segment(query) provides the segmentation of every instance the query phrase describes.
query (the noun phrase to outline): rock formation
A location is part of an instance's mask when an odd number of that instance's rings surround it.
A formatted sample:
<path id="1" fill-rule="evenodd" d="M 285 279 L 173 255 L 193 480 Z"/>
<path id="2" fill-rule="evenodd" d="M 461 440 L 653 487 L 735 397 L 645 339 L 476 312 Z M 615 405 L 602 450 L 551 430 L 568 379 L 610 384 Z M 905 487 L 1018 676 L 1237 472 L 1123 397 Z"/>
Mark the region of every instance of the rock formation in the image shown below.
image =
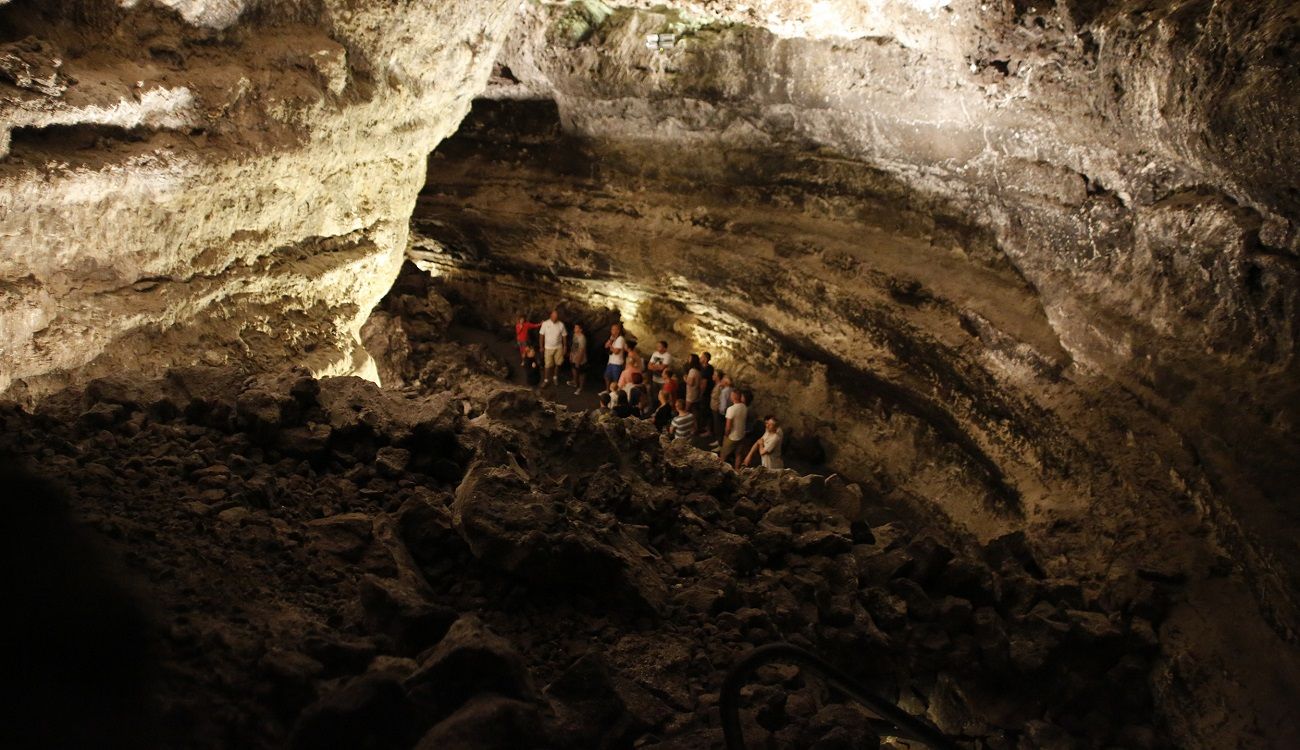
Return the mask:
<path id="1" fill-rule="evenodd" d="M 0 314 L 0 389 L 34 398 L 64 383 L 126 368 L 149 371 L 168 365 L 250 360 L 267 366 L 296 361 L 319 373 L 368 371 L 367 357 L 357 343 L 358 330 L 397 272 L 406 243 L 407 225 L 425 157 L 456 126 L 483 83 L 516 7 L 506 0 L 478 3 L 412 2 L 401 3 L 197 1 L 17 0 L 0 6 Z"/>
<path id="2" fill-rule="evenodd" d="M 1149 748 L 1167 741 L 1152 713 L 1152 670 L 1159 626 L 1181 585 L 1136 577 L 1104 595 L 1046 575 L 1020 533 L 971 547 L 949 545 L 943 532 L 910 526 L 839 478 L 724 469 L 706 452 L 662 439 L 644 422 L 558 409 L 476 370 L 472 358 L 444 357 L 438 369 L 459 372 L 455 386 L 431 396 L 387 390 L 353 376 L 316 380 L 302 370 L 250 377 L 228 367 L 175 368 L 159 381 L 104 377 L 46 400 L 36 412 L 6 407 L 1 448 L 58 479 L 78 517 L 108 540 L 148 591 L 161 660 L 157 711 L 163 747 L 451 747 L 464 748 L 715 747 L 721 738 L 716 709 L 724 670 L 751 647 L 779 639 L 815 650 L 953 735 L 995 747 L 1121 744 Z M 749 737 L 784 747 L 864 747 L 867 718 L 794 668 L 760 673 L 744 714 Z M 15 573 L 42 562 L 25 558 Z"/>
<path id="3" fill-rule="evenodd" d="M 646 327 L 718 351 L 759 382 L 797 382 L 803 390 L 785 407 L 838 454 L 842 470 L 877 474 L 923 498 L 944 497 L 944 511 L 978 534 L 1005 532 L 1005 517 L 1049 521 L 1151 503 L 1138 484 L 1212 517 L 1216 530 L 1251 567 L 1280 624 L 1296 621 L 1287 512 L 1297 471 L 1296 238 L 1295 154 L 1296 71 L 1284 63 L 1296 24 L 1295 9 L 1281 4 L 1174 4 L 1133 14 L 1118 6 L 894 2 L 868 5 L 756 3 L 737 25 L 733 4 L 707 4 L 702 13 L 614 10 L 583 4 L 533 7 L 513 33 L 475 129 L 432 157 L 428 198 L 416 217 L 437 220 L 427 231 L 472 260 L 451 265 L 567 277 Z M 646 49 L 646 33 L 675 32 L 668 49 Z M 874 415 L 838 397 L 864 396 Z"/>
<path id="4" fill-rule="evenodd" d="M 713 746 L 723 670 L 750 646 L 782 639 L 822 652 L 945 730 L 981 747 L 1287 747 L 1298 731 L 1288 695 L 1299 677 L 1300 567 L 1294 489 L 1300 482 L 1297 297 L 1300 250 L 1300 8 L 1285 0 L 749 0 L 518 2 L 506 0 L 0 0 L 0 391 L 6 398 L 4 452 L 65 483 L 75 514 L 112 543 L 159 606 L 164 743 L 199 746 Z M 447 338 L 452 322 L 493 328 L 557 304 L 596 327 L 622 318 L 644 341 L 666 336 L 677 352 L 709 350 L 787 424 L 791 452 L 837 472 L 836 479 L 720 470 L 707 454 L 664 442 L 643 424 L 572 412 L 500 383 L 510 370 L 488 347 Z M 849 747 L 867 720 L 791 671 L 771 670 L 747 691 L 747 727 L 776 747 Z"/>

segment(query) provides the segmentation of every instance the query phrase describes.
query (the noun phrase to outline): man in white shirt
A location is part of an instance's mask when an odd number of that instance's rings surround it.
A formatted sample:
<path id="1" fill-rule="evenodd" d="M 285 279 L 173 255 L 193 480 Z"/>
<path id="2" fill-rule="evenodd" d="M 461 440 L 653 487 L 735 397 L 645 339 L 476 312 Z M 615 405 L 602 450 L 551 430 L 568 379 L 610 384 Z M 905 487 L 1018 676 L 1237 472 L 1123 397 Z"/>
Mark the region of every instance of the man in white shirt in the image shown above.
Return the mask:
<path id="1" fill-rule="evenodd" d="M 540 327 L 539 332 L 544 352 L 544 359 L 545 375 L 542 383 L 543 387 L 553 382 L 558 383 L 558 369 L 563 361 L 566 348 L 567 330 L 564 324 L 560 322 L 558 310 L 553 309 L 548 320 L 544 321 Z"/>
<path id="2" fill-rule="evenodd" d="M 650 395 L 652 400 L 657 398 L 658 390 L 662 388 L 664 381 L 664 372 L 673 362 L 672 356 L 668 351 L 668 341 L 660 340 L 657 349 L 650 357 L 648 368 L 652 375 L 652 387 Z"/>
<path id="3" fill-rule="evenodd" d="M 611 382 L 617 383 L 621 376 L 625 362 L 627 344 L 623 334 L 621 324 L 616 323 L 611 326 L 610 338 L 604 346 L 609 352 L 608 362 L 604 375 L 606 390 Z"/>
<path id="4" fill-rule="evenodd" d="M 732 391 L 732 404 L 728 408 L 725 414 L 725 436 L 722 443 L 719 456 L 724 463 L 734 453 L 734 467 L 740 469 L 741 455 L 738 449 L 740 445 L 744 440 L 747 417 L 747 409 L 740 391 L 737 389 Z"/>
<path id="5" fill-rule="evenodd" d="M 764 419 L 765 431 L 754 444 L 746 457 L 744 464 L 749 467 L 756 452 L 760 455 L 762 467 L 770 469 L 783 469 L 784 465 L 781 455 L 781 450 L 783 442 L 783 433 L 779 428 L 777 419 L 773 416 L 769 416 Z"/>

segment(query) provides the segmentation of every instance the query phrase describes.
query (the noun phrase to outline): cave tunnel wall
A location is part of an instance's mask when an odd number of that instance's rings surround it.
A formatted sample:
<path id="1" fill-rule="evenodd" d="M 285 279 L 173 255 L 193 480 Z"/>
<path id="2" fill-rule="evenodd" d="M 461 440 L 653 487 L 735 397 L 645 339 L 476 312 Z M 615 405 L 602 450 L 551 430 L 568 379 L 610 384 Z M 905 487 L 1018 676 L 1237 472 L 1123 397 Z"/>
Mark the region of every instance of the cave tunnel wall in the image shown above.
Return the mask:
<path id="1" fill-rule="evenodd" d="M 512 2 L 483 3 L 217 2 L 178 0 L 124 4 L 111 0 L 13 1 L 0 6 L 0 291 L 0 391 L 31 401 L 69 383 L 127 368 L 150 373 L 172 364 L 247 363 L 264 370 L 292 360 L 322 374 L 367 371 L 367 355 L 357 344 L 357 331 L 397 274 L 426 154 L 457 125 L 485 78 L 515 11 Z"/>
<path id="2" fill-rule="evenodd" d="M 0 0 L 0 392 L 27 405 L 106 373 L 154 376 L 173 365 L 232 365 L 231 379 L 300 364 L 316 375 L 377 372 L 357 333 L 393 282 L 411 239 L 445 257 L 438 284 L 469 302 L 517 308 L 531 288 L 625 311 L 644 335 L 714 350 L 801 434 L 821 441 L 833 466 L 863 483 L 874 500 L 918 505 L 980 539 L 1024 529 L 1048 573 L 1072 578 L 1088 595 L 1123 597 L 1119 581 L 1182 582 L 1184 599 L 1160 628 L 1167 658 L 1155 689 L 1186 747 L 1222 747 L 1220 717 L 1255 717 L 1249 693 L 1289 663 L 1239 590 L 1248 584 L 1275 632 L 1294 641 L 1297 617 L 1297 279 L 1300 149 L 1299 6 L 1284 0 L 1042 0 L 768 0 L 625 4 L 329 0 Z M 669 49 L 646 49 L 646 33 L 677 33 Z M 477 95 L 476 115 L 451 137 Z"/>
<path id="3" fill-rule="evenodd" d="M 789 38 L 772 29 L 659 10 L 596 12 L 588 4 L 532 8 L 511 34 L 477 117 L 435 155 L 418 215 L 436 215 L 478 237 L 488 267 L 543 270 L 577 278 L 603 272 L 727 305 L 726 315 L 786 334 L 785 353 L 830 352 L 829 371 L 850 374 L 890 411 L 923 411 L 926 430 L 964 458 L 938 461 L 950 478 L 911 487 L 984 534 L 1014 523 L 1052 529 L 1111 526 L 1082 547 L 1138 547 L 1156 529 L 1132 514 L 1204 519 L 1247 568 L 1280 627 L 1294 620 L 1296 437 L 1296 252 L 1294 183 L 1294 71 L 1278 57 L 1294 46 L 1295 10 L 1282 4 L 1182 3 L 1152 7 L 952 3 L 920 24 L 905 14 L 859 19 L 863 38 Z M 923 473 L 879 458 L 918 432 L 898 427 L 834 434 L 847 423 L 887 423 L 856 410 L 821 436 L 840 447 L 841 467 L 905 486 Z M 762 381 L 781 358 L 733 349 L 733 363 Z M 645 49 L 644 34 L 674 30 L 681 40 L 670 50 Z M 559 123 L 539 124 L 540 102 L 554 101 Z"/>

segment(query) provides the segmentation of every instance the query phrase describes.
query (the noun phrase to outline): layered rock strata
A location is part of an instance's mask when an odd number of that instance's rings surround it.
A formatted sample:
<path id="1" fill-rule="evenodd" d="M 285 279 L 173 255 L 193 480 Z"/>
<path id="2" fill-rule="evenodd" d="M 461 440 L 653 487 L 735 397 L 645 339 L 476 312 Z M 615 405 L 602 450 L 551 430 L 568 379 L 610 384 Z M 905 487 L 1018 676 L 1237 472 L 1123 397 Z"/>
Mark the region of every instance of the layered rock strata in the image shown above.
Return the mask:
<path id="1" fill-rule="evenodd" d="M 0 390 L 31 399 L 67 382 L 126 368 L 141 372 L 176 363 L 241 361 L 272 368 L 293 361 L 321 373 L 371 370 L 357 332 L 397 272 L 425 156 L 456 125 L 481 87 L 516 7 L 506 0 L 478 3 L 324 3 L 67 0 L 52 3 L 20 0 L 0 6 Z"/>
<path id="2" fill-rule="evenodd" d="M 507 270 L 530 283 L 557 277 L 566 293 L 601 299 L 628 312 L 650 337 L 669 333 L 688 346 L 709 348 L 771 392 L 801 432 L 819 435 L 841 467 L 933 500 L 968 529 L 987 536 L 1026 523 L 1082 536 L 1062 554 L 1107 565 L 1084 550 L 1143 554 L 1169 518 L 1185 518 L 1184 532 L 1212 531 L 1242 565 L 1278 629 L 1289 634 L 1296 620 L 1292 510 L 1296 472 L 1296 240 L 1294 68 L 1284 62 L 1294 45 L 1295 9 L 1280 3 L 1113 6 L 895 2 L 852 13 L 851 4 L 829 3 L 805 14 L 794 3 L 706 4 L 689 13 L 611 9 L 589 3 L 533 7 L 513 34 L 482 110 L 487 126 L 466 129 L 465 149 L 434 155 L 426 199 L 417 213 L 452 263 L 482 273 Z M 545 104 L 553 101 L 558 127 L 530 129 Z M 647 34 L 675 34 L 666 48 L 648 49 Z"/>

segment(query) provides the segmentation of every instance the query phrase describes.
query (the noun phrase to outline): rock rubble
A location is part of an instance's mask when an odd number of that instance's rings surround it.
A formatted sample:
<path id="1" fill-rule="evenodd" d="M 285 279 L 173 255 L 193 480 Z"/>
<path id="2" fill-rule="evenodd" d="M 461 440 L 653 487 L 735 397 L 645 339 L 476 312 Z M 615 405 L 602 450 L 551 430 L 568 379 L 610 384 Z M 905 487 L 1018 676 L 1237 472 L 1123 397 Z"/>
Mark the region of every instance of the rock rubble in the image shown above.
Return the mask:
<path id="1" fill-rule="evenodd" d="M 148 594 L 161 635 L 164 744 L 193 747 L 604 747 L 705 748 L 719 746 L 718 693 L 726 669 L 753 646 L 782 640 L 813 650 L 974 747 L 1159 747 L 1163 736 L 1153 717 L 1150 674 L 1159 645 L 1154 634 L 1177 583 L 1133 578 L 1130 598 L 1047 578 L 1023 535 L 977 545 L 893 519 L 858 487 L 830 478 L 721 467 L 701 450 L 663 442 L 641 422 L 567 411 L 483 376 L 469 376 L 454 390 L 428 395 L 403 394 L 352 378 L 314 379 L 300 371 L 251 378 L 227 368 L 193 367 L 154 381 L 102 379 L 49 399 L 36 411 L 4 406 L 2 447 L 64 487 L 79 518 L 120 551 Z M 745 690 L 747 737 L 768 747 L 866 747 L 864 716 L 794 667 L 773 667 Z"/>

